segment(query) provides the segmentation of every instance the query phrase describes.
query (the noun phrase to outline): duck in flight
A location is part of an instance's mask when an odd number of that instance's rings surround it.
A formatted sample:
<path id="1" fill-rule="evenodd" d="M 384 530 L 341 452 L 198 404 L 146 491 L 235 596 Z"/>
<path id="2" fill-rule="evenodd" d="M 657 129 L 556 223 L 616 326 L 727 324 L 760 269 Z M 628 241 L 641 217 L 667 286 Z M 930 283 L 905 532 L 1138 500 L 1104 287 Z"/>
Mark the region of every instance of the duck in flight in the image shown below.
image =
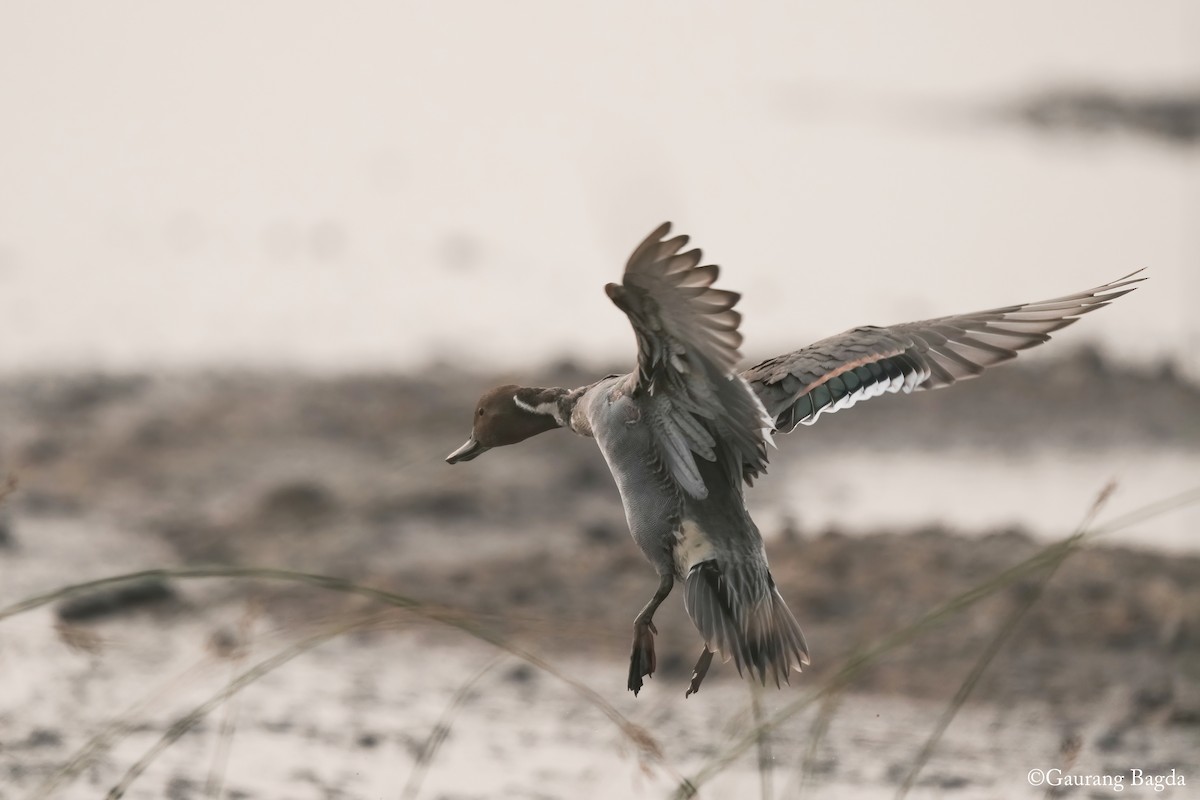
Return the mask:
<path id="1" fill-rule="evenodd" d="M 686 249 L 688 236 L 670 236 L 670 223 L 664 223 L 632 252 L 620 284 L 608 283 L 605 293 L 630 319 L 637 341 L 637 369 L 575 389 L 502 386 L 484 392 L 475 409 L 470 439 L 445 459 L 451 464 L 472 460 L 486 451 L 561 427 L 595 439 L 618 486 L 631 534 L 659 576 L 658 589 L 635 618 L 627 687 L 636 695 L 656 668 L 653 615 L 679 581 L 683 587 L 685 608 L 705 642 L 686 694 L 697 692 L 715 653 L 761 681 L 788 682 L 790 672 L 810 663 L 804 635 L 771 576 L 762 538 L 744 503 L 744 487 L 766 470 L 772 433 L 787 433 L 864 399 L 886 394 L 940 388 L 971 377 L 1049 339 L 1051 334 L 1134 289 L 1137 273 L 1093 289 L 1049 300 L 886 327 L 861 326 L 738 372 L 741 315 L 734 309 L 740 295 L 714 287 L 719 267 L 703 264 L 700 249 Z"/>

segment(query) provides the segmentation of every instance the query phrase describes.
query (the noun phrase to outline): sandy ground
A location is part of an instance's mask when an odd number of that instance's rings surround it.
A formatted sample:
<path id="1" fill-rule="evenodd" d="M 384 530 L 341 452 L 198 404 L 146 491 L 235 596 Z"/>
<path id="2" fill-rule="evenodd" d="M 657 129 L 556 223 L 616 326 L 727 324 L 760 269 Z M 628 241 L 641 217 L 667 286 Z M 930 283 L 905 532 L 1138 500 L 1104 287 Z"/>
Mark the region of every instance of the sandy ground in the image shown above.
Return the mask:
<path id="1" fill-rule="evenodd" d="M 493 379 L 449 374 L 435 381 L 383 376 L 336 379 L 241 375 L 29 377 L 0 384 L 3 464 L 22 484 L 4 506 L 0 606 L 72 582 L 150 567 L 197 564 L 281 566 L 343 576 L 420 599 L 527 652 L 597 693 L 592 700 L 557 677 L 458 631 L 354 597 L 292 585 L 218 579 L 175 581 L 133 594 L 78 598 L 0 620 L 0 799 L 31 797 L 91 739 L 115 724 L 118 732 L 82 771 L 48 797 L 100 797 L 178 721 L 244 671 L 314 634 L 332 635 L 220 705 L 151 761 L 127 797 L 214 797 L 217 778 L 230 798 L 395 798 L 403 795 L 430 732 L 448 724 L 448 737 L 424 776 L 420 797 L 662 797 L 721 757 L 752 728 L 751 693 L 730 667 L 717 666 L 700 694 L 685 701 L 682 692 L 699 643 L 676 601 L 658 616 L 660 671 L 636 700 L 623 687 L 629 620 L 653 588 L 654 578 L 629 538 L 609 478 L 589 441 L 546 437 L 452 470 L 439 459 L 462 439 L 471 397 Z M 1099 542 L 1070 558 L 991 665 L 920 775 L 912 797 L 1043 797 L 1025 778 L 1031 768 L 1070 767 L 1068 774 L 1121 776 L 1126 796 L 1193 797 L 1200 769 L 1200 558 L 1183 547 L 1168 553 Z M 1089 356 L 1049 368 L 1007 371 L 1009 379 L 854 409 L 806 433 L 806 458 L 838 446 L 851 453 L 937 453 L 966 447 L 1012 454 L 1034 446 L 1081 454 L 1167 451 L 1187 468 L 1200 452 L 1200 394 L 1165 371 L 1130 373 Z M 931 525 L 874 529 L 816 528 L 770 512 L 771 501 L 792 488 L 764 486 L 763 514 L 774 574 L 810 639 L 815 665 L 782 690 L 761 693 L 767 716 L 827 685 L 853 655 L 1044 546 L 1036 534 L 1002 527 L 958 531 Z M 946 704 L 995 634 L 1038 582 L 1030 575 L 887 654 L 827 704 L 814 703 L 771 732 L 767 760 L 773 796 L 892 797 Z M 701 787 L 701 797 L 745 796 L 761 790 L 753 747 Z M 1154 790 L 1129 785 L 1134 771 L 1183 776 L 1189 786 Z M 651 759 L 598 706 L 624 717 L 662 752 Z M 1071 414 L 1024 401 L 1032 392 L 1051 393 Z M 545 377 L 569 385 L 581 372 L 563 364 Z M 928 495 L 986 491 L 968 479 Z M 1062 796 L 1110 797 L 1113 787 L 1089 787 Z M 371 630 L 341 631 L 369 615 Z"/>

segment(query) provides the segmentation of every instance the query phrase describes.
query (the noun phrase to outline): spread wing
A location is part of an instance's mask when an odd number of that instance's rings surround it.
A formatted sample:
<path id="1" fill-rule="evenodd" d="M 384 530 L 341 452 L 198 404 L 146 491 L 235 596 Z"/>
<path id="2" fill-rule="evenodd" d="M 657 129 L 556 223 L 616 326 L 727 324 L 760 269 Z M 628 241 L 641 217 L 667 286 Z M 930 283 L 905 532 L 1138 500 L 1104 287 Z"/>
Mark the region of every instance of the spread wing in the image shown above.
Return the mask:
<path id="1" fill-rule="evenodd" d="M 662 459 L 677 484 L 695 498 L 707 497 L 708 488 L 697 465 L 697 457 L 729 468 L 731 479 L 751 479 L 766 469 L 766 443 L 771 421 L 751 388 L 733 371 L 740 357 L 740 314 L 734 309 L 740 295 L 712 287 L 719 273 L 717 265 L 703 265 L 700 249 L 686 250 L 687 236 L 668 237 L 671 223 L 663 223 L 631 254 L 621 284 L 607 284 L 608 297 L 629 317 L 637 339 L 638 367 L 626 389 L 639 398 Z"/>
<path id="2" fill-rule="evenodd" d="M 778 431 L 789 432 L 798 424 L 813 424 L 823 412 L 836 412 L 863 399 L 890 393 L 939 388 L 979 375 L 988 367 L 1014 358 L 1018 352 L 1050 340 L 1050 334 L 1075 322 L 1081 315 L 1089 313 L 1132 291 L 1143 278 L 1135 277 L 1140 271 L 1088 291 L 1044 301 L 885 327 L 861 326 L 754 366 L 742 373 L 764 404 Z"/>

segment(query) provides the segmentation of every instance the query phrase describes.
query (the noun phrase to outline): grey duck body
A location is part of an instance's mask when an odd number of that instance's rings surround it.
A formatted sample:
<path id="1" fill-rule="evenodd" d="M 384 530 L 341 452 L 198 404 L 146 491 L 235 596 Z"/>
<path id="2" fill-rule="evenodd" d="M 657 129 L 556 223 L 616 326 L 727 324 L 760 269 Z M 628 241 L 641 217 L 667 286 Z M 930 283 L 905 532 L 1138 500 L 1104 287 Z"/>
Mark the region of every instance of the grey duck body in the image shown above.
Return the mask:
<path id="1" fill-rule="evenodd" d="M 578 401 L 589 429 L 609 467 L 620 493 L 631 535 L 660 576 L 669 575 L 684 581 L 690 568 L 707 557 L 725 561 L 754 557 L 763 552 L 761 537 L 745 506 L 742 480 L 728 480 L 728 472 L 713 462 L 701 461 L 698 466 L 707 489 L 706 497 L 696 498 L 681 489 L 671 478 L 657 450 L 649 418 L 627 391 L 632 375 L 609 378 L 589 388 Z M 760 565 L 766 567 L 765 554 Z"/>
<path id="2" fill-rule="evenodd" d="M 452 464 L 561 426 L 596 440 L 619 489 L 631 534 L 660 577 L 659 588 L 634 621 L 628 688 L 636 694 L 655 669 L 653 614 L 678 580 L 684 584 L 684 606 L 705 641 L 687 693 L 697 692 L 715 652 L 765 683 L 769 676 L 778 684 L 809 662 L 806 640 L 771 576 L 761 535 L 746 508 L 743 489 L 766 468 L 771 432 L 787 432 L 861 400 L 885 394 L 940 388 L 971 377 L 1049 339 L 1049 335 L 1132 290 L 1142 278 L 1126 277 L 1091 290 L 1048 300 L 886 327 L 858 327 L 736 372 L 741 342 L 738 294 L 713 288 L 719 268 L 702 264 L 699 249 L 685 250 L 687 236 L 669 238 L 666 223 L 653 232 L 630 256 L 621 283 L 605 286 L 608 297 L 629 317 L 638 345 L 638 369 L 576 389 L 500 386 L 485 393 L 477 405 L 471 438 L 445 459 Z"/>

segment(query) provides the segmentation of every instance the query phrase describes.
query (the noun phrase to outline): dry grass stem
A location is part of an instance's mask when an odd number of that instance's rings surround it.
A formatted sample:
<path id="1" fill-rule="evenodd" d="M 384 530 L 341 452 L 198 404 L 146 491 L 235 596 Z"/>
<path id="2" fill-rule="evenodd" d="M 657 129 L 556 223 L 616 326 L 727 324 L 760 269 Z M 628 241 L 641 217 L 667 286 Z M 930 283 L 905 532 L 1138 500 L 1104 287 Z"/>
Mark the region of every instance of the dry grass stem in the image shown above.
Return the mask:
<path id="1" fill-rule="evenodd" d="M 16 491 L 19 485 L 17 477 L 13 474 L 9 474 L 0 485 L 0 505 L 12 494 Z"/>
<path id="2" fill-rule="evenodd" d="M 753 728 L 757 733 L 756 743 L 757 755 L 757 768 L 760 780 L 760 795 L 763 800 L 773 800 L 773 759 L 770 740 L 770 732 L 763 724 L 762 687 L 751 679 L 747 685 L 751 696 L 750 706 Z"/>
<path id="3" fill-rule="evenodd" d="M 235 676 L 251 654 L 253 627 L 260 612 L 255 603 L 249 603 L 241 617 L 236 630 L 230 635 L 225 632 L 219 632 L 210 639 L 210 649 L 217 657 L 229 660 Z M 236 730 L 238 706 L 236 697 L 224 706 L 215 750 L 205 785 L 204 797 L 219 800 L 222 791 L 234 734 Z"/>
<path id="4" fill-rule="evenodd" d="M 933 609 L 912 623 L 885 637 L 873 646 L 848 658 L 821 686 L 812 689 L 763 722 L 761 727 L 773 730 L 821 699 L 846 687 L 863 671 L 891 652 L 918 638 L 926 631 L 953 617 L 981 600 L 994 594 L 1022 579 L 1061 562 L 1069 553 L 1081 546 L 1086 537 L 1110 533 L 1156 516 L 1200 502 L 1200 486 L 1127 513 L 1090 532 L 1085 532 L 1048 545 L 1030 557 Z M 703 785 L 726 769 L 757 742 L 758 731 L 751 731 L 737 740 L 691 778 L 678 784 L 672 796 L 678 799 L 694 797 Z M 1106 487 L 1100 498 L 1105 500 L 1112 487 Z"/>
<path id="5" fill-rule="evenodd" d="M 338 627 L 321 631 L 305 638 L 241 673 L 213 696 L 174 722 L 154 745 L 128 769 L 124 776 L 106 793 L 106 800 L 117 800 L 122 797 L 137 778 L 144 773 L 151 763 L 210 713 L 249 685 L 295 658 L 338 636 L 362 627 L 363 621 L 355 621 Z"/>
<path id="6" fill-rule="evenodd" d="M 466 702 L 475 686 L 489 673 L 504 660 L 504 656 L 497 656 L 492 659 L 458 688 L 422 746 L 401 796 L 402 800 L 415 800 L 419 793 L 423 780 L 450 731 L 456 714 Z"/>
<path id="7" fill-rule="evenodd" d="M 813 782 L 817 772 L 821 745 L 825 740 L 844 694 L 841 690 L 835 690 L 824 695 L 819 704 L 816 717 L 808 732 L 808 742 L 797 772 L 796 788 L 793 796 L 797 798 L 803 797 L 804 792 Z"/>
<path id="8" fill-rule="evenodd" d="M 1061 565 L 1078 547 L 1105 503 L 1115 490 L 1115 483 L 1109 483 L 1100 493 L 1074 533 L 1063 542 L 1065 546 L 1058 553 L 1057 557 L 1049 564 L 1028 593 L 1023 596 L 1015 609 L 1008 616 L 975 663 L 936 723 L 897 790 L 896 800 L 903 800 L 911 789 L 920 773 L 931 757 L 946 730 L 972 692 L 985 671 L 1016 631 L 1025 616 L 1042 595 L 1046 587 Z"/>
<path id="9" fill-rule="evenodd" d="M 508 652 L 569 686 L 576 694 L 603 713 L 634 746 L 643 765 L 665 770 L 670 776 L 682 782 L 682 776 L 666 763 L 662 749 L 655 738 L 641 726 L 629 720 L 597 692 L 578 680 L 566 674 L 535 654 L 517 645 L 503 635 L 480 626 L 472 617 L 458 610 L 437 608 L 410 597 L 363 585 L 338 577 L 273 568 L 220 566 L 148 569 L 69 585 L 22 600 L 0 609 L 0 620 L 58 601 L 102 588 L 151 579 L 160 581 L 211 578 L 256 579 L 295 582 L 327 590 L 359 595 L 383 604 L 401 608 L 435 622 L 451 627 Z"/>

